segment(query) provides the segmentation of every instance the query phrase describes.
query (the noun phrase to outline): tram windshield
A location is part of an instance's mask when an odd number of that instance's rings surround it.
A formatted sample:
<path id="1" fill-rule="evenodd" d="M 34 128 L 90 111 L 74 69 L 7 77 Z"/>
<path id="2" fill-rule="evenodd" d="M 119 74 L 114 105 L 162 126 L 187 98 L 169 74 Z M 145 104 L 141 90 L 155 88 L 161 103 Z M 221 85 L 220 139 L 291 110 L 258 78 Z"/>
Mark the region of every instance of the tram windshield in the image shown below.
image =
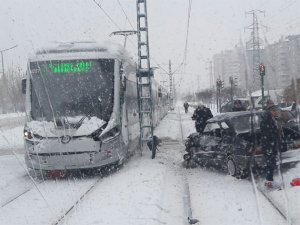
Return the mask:
<path id="1" fill-rule="evenodd" d="M 106 121 L 109 119 L 113 109 L 114 72 L 114 59 L 98 59 L 86 60 L 79 59 L 79 60 L 53 61 L 39 61 L 30 63 L 31 81 L 31 115 L 34 120 L 45 120 L 50 121 L 54 118 L 63 117 L 88 116 L 95 116 Z"/>

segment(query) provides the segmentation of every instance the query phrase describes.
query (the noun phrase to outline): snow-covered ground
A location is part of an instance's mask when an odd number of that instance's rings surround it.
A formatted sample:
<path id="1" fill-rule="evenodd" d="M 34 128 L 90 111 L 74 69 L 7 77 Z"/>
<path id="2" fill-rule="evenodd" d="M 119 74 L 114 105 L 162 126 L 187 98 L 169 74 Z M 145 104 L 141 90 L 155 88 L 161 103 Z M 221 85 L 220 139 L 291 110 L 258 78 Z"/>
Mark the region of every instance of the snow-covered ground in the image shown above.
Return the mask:
<path id="1" fill-rule="evenodd" d="M 228 225 L 253 224 L 277 225 L 288 224 L 283 218 L 270 204 L 261 193 L 256 195 L 251 180 L 238 180 L 222 172 L 202 168 L 186 169 L 182 167 L 182 156 L 184 152 L 184 147 L 181 142 L 190 133 L 195 131 L 194 123 L 191 119 L 193 109 L 187 114 L 183 114 L 183 107 L 180 107 L 181 116 L 175 111 L 169 113 L 155 130 L 155 134 L 163 140 L 155 159 L 151 160 L 149 151 L 145 151 L 142 156 L 138 155 L 133 156 L 121 169 L 104 178 L 96 177 L 80 179 L 76 178 L 68 178 L 56 180 L 37 181 L 33 182 L 27 174 L 22 154 L 0 156 L 0 224 L 19 225 L 28 224 L 32 225 L 55 224 L 60 219 L 57 224 L 73 225 L 104 224 L 123 225 L 140 224 L 152 225 L 156 224 L 177 225 L 187 224 L 187 217 L 191 215 L 205 225 L 216 224 Z M 289 183 L 293 177 L 299 176 L 300 168 L 299 164 L 290 169 L 283 169 L 283 173 L 293 225 L 300 225 L 299 212 L 300 187 L 291 187 Z M 285 208 L 284 191 L 271 192 L 275 200 Z M 22 143 L 22 132 L 20 136 L 16 135 L 13 143 L 8 138 L 0 139 L 1 145 L 7 139 L 13 149 L 18 143 Z M 13 129 L 5 129 L 0 136 L 11 137 Z M 78 201 L 79 202 L 64 219 L 60 217 Z M 81 196 L 89 190 L 92 185 L 96 186 L 80 200 Z M 185 181 L 188 180 L 188 193 Z M 21 197 L 15 198 L 22 193 Z"/>
<path id="2" fill-rule="evenodd" d="M 13 151 L 17 153 L 23 153 L 23 131 L 25 120 L 25 114 L 23 113 L 12 113 L 8 114 L 0 114 L 0 156 L 3 155 L 13 154 Z"/>

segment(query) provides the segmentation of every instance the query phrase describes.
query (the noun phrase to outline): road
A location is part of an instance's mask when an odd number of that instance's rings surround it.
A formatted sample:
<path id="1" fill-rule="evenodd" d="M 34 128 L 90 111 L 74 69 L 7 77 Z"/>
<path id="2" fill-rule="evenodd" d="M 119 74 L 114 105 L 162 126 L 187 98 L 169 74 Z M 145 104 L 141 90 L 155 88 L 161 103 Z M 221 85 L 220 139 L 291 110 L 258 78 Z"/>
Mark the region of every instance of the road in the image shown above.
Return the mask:
<path id="1" fill-rule="evenodd" d="M 184 146 L 181 140 L 186 138 L 188 134 L 194 131 L 194 122 L 190 119 L 191 111 L 189 114 L 170 112 L 155 130 L 155 134 L 159 136 L 163 141 L 156 158 L 152 161 L 150 151 L 144 151 L 142 156 L 136 154 L 119 170 L 101 176 L 87 177 L 74 176 L 62 179 L 34 180 L 29 177 L 24 162 L 22 154 L 0 156 L 0 205 L 0 224 L 20 225 L 27 224 L 33 225 L 52 224 L 85 225 L 89 224 L 156 225 L 164 224 L 177 225 L 188 224 L 187 216 L 191 216 L 201 222 L 197 223 L 206 225 L 215 224 L 229 225 L 248 224 L 254 224 L 277 225 L 288 224 L 286 221 L 261 193 L 256 193 L 250 180 L 239 180 L 232 177 L 223 172 L 205 168 L 186 169 L 182 167 L 182 156 L 184 152 Z M 300 225 L 299 220 L 294 220 L 294 225 Z M 294 197 L 299 192 L 293 192 Z M 290 201 L 290 205 L 297 203 Z M 295 210 L 290 212 L 297 214 Z M 290 174 L 296 171 L 289 171 Z"/>

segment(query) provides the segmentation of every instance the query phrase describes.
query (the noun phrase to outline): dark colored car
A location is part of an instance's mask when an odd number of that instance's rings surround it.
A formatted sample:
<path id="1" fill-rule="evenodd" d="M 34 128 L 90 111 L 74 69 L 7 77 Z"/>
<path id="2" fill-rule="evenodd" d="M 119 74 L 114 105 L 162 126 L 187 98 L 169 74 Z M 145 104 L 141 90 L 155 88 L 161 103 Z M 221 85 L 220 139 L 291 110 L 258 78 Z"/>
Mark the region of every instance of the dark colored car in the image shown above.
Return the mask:
<path id="1" fill-rule="evenodd" d="M 249 99 L 243 98 L 238 98 L 234 100 L 232 101 L 234 102 L 230 101 L 229 101 L 225 103 L 221 106 L 221 112 L 223 113 L 228 112 L 232 112 L 233 110 L 234 104 L 236 101 L 240 101 L 240 102 L 245 109 L 247 110 L 249 107 L 250 103 Z"/>
<path id="2" fill-rule="evenodd" d="M 187 154 L 184 155 L 184 159 L 188 166 L 196 163 L 205 166 L 215 166 L 227 170 L 230 175 L 240 178 L 246 178 L 249 173 L 250 166 L 255 169 L 262 168 L 265 166 L 265 162 L 260 145 L 260 122 L 263 111 L 252 113 L 248 111 L 243 111 L 239 112 L 230 112 L 218 115 L 208 120 L 205 128 L 203 134 L 194 133 L 189 136 L 185 144 Z M 297 124 L 292 120 L 291 120 L 283 126 L 284 140 L 283 142 L 287 148 L 285 149 L 288 151 L 294 147 L 295 140 L 300 139 L 300 133 Z M 281 157 L 285 157 L 283 152 Z"/>

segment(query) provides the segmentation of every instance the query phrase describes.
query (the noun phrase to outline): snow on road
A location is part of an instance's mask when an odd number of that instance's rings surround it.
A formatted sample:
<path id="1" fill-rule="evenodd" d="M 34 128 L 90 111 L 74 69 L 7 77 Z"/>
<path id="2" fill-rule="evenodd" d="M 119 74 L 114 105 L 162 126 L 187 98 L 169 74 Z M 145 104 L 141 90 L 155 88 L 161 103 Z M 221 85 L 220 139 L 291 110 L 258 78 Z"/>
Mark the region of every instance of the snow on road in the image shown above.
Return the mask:
<path id="1" fill-rule="evenodd" d="M 191 206 L 193 217 L 199 219 L 201 224 L 207 225 L 214 224 L 230 225 L 247 224 L 281 225 L 287 223 L 260 193 L 257 202 L 254 193 L 252 183 L 247 180 L 238 180 L 224 173 L 199 167 L 194 169 L 186 169 L 181 166 L 184 147 L 180 142 L 181 138 L 185 139 L 190 133 L 195 131 L 194 123 L 191 119 L 192 111 L 185 115 L 180 108 L 181 116 L 174 111 L 169 113 L 155 130 L 155 134 L 163 140 L 156 157 L 153 161 L 150 151 L 144 151 L 143 156 L 135 155 L 121 169 L 96 183 L 99 177 L 81 179 L 73 178 L 54 180 L 48 180 L 37 184 L 38 190 L 28 176 L 24 167 L 23 155 L 12 155 L 0 156 L 0 201 L 1 205 L 24 190 L 29 188 L 30 190 L 12 202 L 0 208 L 0 224 L 22 225 L 27 224 L 33 225 L 48 224 L 53 224 L 95 183 L 95 187 L 81 201 L 59 224 L 73 225 L 104 224 L 124 225 L 139 224 L 154 225 L 158 224 L 175 225 L 187 224 L 188 209 L 184 182 L 184 178 L 188 179 L 190 194 Z M 290 211 L 293 218 L 293 224 L 300 225 L 297 215 L 300 208 L 299 203 L 299 187 L 288 188 L 289 205 L 295 207 Z M 286 184 L 300 171 L 299 165 L 285 172 Z M 284 201 L 277 197 L 278 201 Z"/>
<path id="2" fill-rule="evenodd" d="M 24 153 L 23 148 L 23 131 L 25 119 L 25 114 L 23 113 L 12 113 L 8 114 L 0 114 L 0 156 L 3 155 L 8 155 L 13 154 L 13 151 L 19 153 Z"/>

